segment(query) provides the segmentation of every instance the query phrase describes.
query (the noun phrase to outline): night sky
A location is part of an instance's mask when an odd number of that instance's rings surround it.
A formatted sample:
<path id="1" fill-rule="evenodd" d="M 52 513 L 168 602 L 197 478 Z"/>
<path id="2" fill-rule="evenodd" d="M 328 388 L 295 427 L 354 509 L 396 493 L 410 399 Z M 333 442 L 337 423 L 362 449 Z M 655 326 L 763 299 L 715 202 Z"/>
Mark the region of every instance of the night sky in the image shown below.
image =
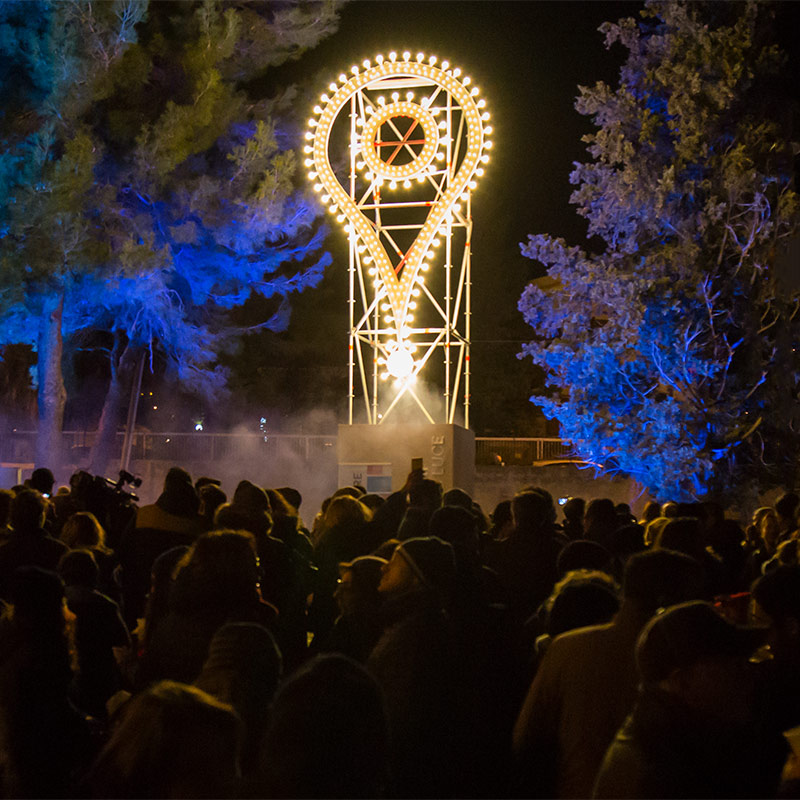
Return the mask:
<path id="1" fill-rule="evenodd" d="M 607 52 L 597 28 L 604 21 L 637 15 L 642 2 L 379 2 L 356 0 L 343 6 L 339 31 L 300 59 L 273 74 L 276 83 L 296 82 L 314 87 L 317 96 L 338 73 L 381 52 L 423 51 L 460 67 L 479 86 L 492 114 L 494 155 L 473 197 L 473 245 L 472 426 L 478 435 L 542 435 L 543 423 L 527 400 L 537 380 L 533 365 L 515 359 L 521 343 L 530 334 L 515 306 L 527 281 L 540 274 L 537 264 L 520 256 L 519 243 L 531 232 L 564 236 L 572 243 L 585 245 L 586 223 L 567 202 L 573 188 L 567 180 L 574 161 L 586 158 L 581 136 L 592 126 L 572 108 L 579 84 L 590 85 L 599 80 L 614 82 L 625 53 L 621 46 Z M 291 351 L 296 367 L 347 363 L 347 250 L 344 232 L 334 227 L 326 243 L 335 258 L 321 286 L 295 299 L 293 320 L 284 340 L 306 343 Z"/>

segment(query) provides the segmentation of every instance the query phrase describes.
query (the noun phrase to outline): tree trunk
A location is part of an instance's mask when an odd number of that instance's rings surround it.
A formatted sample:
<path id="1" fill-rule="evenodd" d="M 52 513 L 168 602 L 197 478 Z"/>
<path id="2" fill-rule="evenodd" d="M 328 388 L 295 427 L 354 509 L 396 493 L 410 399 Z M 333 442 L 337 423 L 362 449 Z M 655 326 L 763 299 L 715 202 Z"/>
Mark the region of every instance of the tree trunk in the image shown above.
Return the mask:
<path id="1" fill-rule="evenodd" d="M 110 377 L 109 384 L 91 453 L 91 462 L 90 469 L 93 474 L 100 475 L 104 473 L 114 453 L 116 436 L 126 388 L 132 371 L 131 368 L 135 360 L 131 347 L 126 343 L 124 335 L 120 332 L 114 332 L 114 343 L 110 356 Z"/>
<path id="2" fill-rule="evenodd" d="M 62 368 L 63 341 L 62 336 L 62 322 L 64 302 L 63 289 L 56 294 L 45 298 L 40 318 L 37 346 L 38 352 L 37 374 L 38 378 L 38 430 L 36 444 L 35 462 L 37 467 L 47 466 L 56 474 L 64 458 L 62 438 L 62 430 L 66 397 Z"/>

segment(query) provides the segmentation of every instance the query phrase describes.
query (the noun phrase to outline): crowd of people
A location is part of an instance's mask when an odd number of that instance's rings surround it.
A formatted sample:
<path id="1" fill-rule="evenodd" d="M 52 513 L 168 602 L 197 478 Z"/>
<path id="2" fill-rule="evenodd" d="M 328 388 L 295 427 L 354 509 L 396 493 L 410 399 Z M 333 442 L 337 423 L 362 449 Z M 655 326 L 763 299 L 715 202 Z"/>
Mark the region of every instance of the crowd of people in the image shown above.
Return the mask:
<path id="1" fill-rule="evenodd" d="M 468 494 L 412 472 L 402 488 L 385 498 L 355 486 L 340 487 L 305 524 L 301 494 L 292 487 L 267 488 L 243 479 L 229 498 L 218 481 L 173 467 L 155 504 L 140 506 L 81 472 L 55 492 L 52 472 L 39 467 L 25 484 L 0 491 L 0 796 L 32 798 L 371 797 L 428 798 L 465 797 L 800 797 L 800 569 L 797 550 L 800 498 L 791 492 L 755 512 L 746 530 L 715 504 L 649 503 L 641 520 L 609 499 L 569 498 L 560 515 L 549 492 L 527 486 L 486 514 Z"/>

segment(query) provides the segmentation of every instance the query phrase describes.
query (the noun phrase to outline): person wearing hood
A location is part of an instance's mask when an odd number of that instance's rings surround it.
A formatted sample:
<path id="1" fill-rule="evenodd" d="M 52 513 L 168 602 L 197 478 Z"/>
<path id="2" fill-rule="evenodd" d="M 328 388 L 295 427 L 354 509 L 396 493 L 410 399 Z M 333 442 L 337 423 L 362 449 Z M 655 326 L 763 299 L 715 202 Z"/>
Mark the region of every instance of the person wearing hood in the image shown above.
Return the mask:
<path id="1" fill-rule="evenodd" d="M 138 509 L 133 523 L 122 536 L 118 551 L 121 568 L 122 594 L 124 618 L 130 630 L 134 629 L 138 618 L 143 616 L 153 562 L 162 553 L 176 546 L 190 546 L 204 530 L 203 520 L 199 515 L 199 500 L 189 473 L 178 467 L 173 467 L 167 472 L 162 493 L 154 504 L 144 506 Z"/>

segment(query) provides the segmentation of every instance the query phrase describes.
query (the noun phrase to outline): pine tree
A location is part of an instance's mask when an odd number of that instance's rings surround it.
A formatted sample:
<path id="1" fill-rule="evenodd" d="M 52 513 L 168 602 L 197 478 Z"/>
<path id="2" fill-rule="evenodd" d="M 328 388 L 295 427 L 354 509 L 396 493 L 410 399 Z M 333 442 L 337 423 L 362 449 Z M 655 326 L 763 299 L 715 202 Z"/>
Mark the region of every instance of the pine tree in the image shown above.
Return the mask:
<path id="1" fill-rule="evenodd" d="M 68 6 L 80 29 L 103 34 L 82 39 L 79 68 L 82 103 L 61 101 L 52 91 L 44 101 L 34 90 L 46 77 L 30 76 L 33 137 L 42 137 L 42 109 L 50 106 L 59 122 L 67 107 L 82 138 L 71 147 L 82 160 L 73 168 L 60 122 L 42 153 L 49 169 L 61 169 L 80 185 L 58 192 L 88 236 L 83 250 L 62 266 L 52 254 L 37 255 L 43 273 L 26 279 L 23 299 L 17 278 L 33 258 L 29 231 L 39 176 L 34 168 L 10 181 L 18 191 L 6 210 L 12 221 L 1 242 L 5 275 L 0 303 L 4 332 L 0 341 L 19 341 L 22 317 L 52 320 L 47 330 L 75 343 L 100 330 L 108 333 L 110 382 L 91 467 L 102 471 L 115 435 L 131 367 L 143 357 L 162 359 L 182 386 L 219 395 L 225 377 L 214 361 L 231 334 L 222 312 L 244 302 L 252 292 L 279 299 L 318 281 L 328 258 L 325 254 L 310 265 L 301 262 L 321 247 L 322 233 L 313 226 L 319 209 L 297 186 L 295 148 L 298 144 L 290 113 L 293 92 L 289 89 L 268 100 L 247 95 L 247 82 L 312 45 L 336 26 L 336 2 L 285 3 L 154 3 L 145 22 L 144 3 L 76 1 L 43 5 L 52 22 L 39 36 L 48 42 L 51 62 L 58 65 L 73 44 L 62 39 L 55 23 Z M 40 452 L 52 462 L 64 401 L 60 340 L 53 339 L 49 349 L 39 336 Z M 277 328 L 288 320 L 289 303 L 276 301 L 275 314 L 265 325 Z M 6 163 L 25 158 L 26 139 L 7 149 Z M 61 415 L 41 421 L 41 409 L 56 395 Z M 43 208 L 36 230 L 45 236 L 54 210 Z M 55 311 L 30 306 L 47 300 Z"/>
<path id="2" fill-rule="evenodd" d="M 95 170 L 101 156 L 101 146 L 84 120 L 98 86 L 135 36 L 135 25 L 142 19 L 146 5 L 136 0 L 116 0 L 105 5 L 67 1 L 58 3 L 7 3 L 0 7 L 0 36 L 6 63 L 3 87 L 3 151 L 0 157 L 0 194 L 4 199 L 0 221 L 0 343 L 31 343 L 37 348 L 39 433 L 36 450 L 36 463 L 57 465 L 60 460 L 60 436 L 66 399 L 61 363 L 64 331 L 72 317 L 69 300 L 81 278 L 107 261 L 108 249 L 96 211 L 108 198 L 107 190 L 95 183 Z"/>
<path id="3" fill-rule="evenodd" d="M 109 150 L 116 154 L 104 166 L 105 179 L 115 186 L 120 212 L 113 234 L 116 264 L 98 300 L 86 308 L 87 324 L 100 324 L 113 333 L 109 391 L 101 418 L 92 468 L 101 471 L 113 440 L 130 368 L 146 351 L 150 365 L 157 354 L 180 385 L 221 401 L 227 372 L 216 363 L 219 352 L 236 335 L 220 312 L 243 304 L 253 293 L 282 299 L 263 326 L 277 331 L 289 323 L 288 294 L 317 284 L 330 257 L 325 253 L 309 265 L 303 261 L 320 249 L 323 232 L 313 226 L 320 210 L 305 190 L 301 190 L 294 147 L 299 147 L 299 128 L 291 116 L 292 89 L 267 100 L 247 95 L 247 84 L 271 67 L 297 55 L 335 28 L 336 3 L 290 4 L 276 11 L 272 4 L 207 3 L 153 7 L 150 22 L 142 31 L 140 44 L 130 50 L 110 77 L 113 88 L 102 110 L 101 126 L 109 130 Z"/>
<path id="4" fill-rule="evenodd" d="M 569 179 L 577 186 L 571 199 L 603 247 L 597 255 L 548 235 L 530 236 L 521 251 L 545 265 L 554 288 L 549 292 L 531 283 L 520 298 L 519 309 L 538 336 L 523 351 L 546 370 L 550 393 L 531 399 L 560 423 L 562 436 L 572 442 L 577 455 L 607 472 L 630 475 L 656 496 L 684 501 L 712 496 L 728 501 L 742 492 L 792 483 L 797 450 L 798 300 L 776 275 L 776 263 L 786 243 L 798 231 L 798 201 L 793 182 L 787 93 L 781 82 L 782 54 L 770 38 L 771 8 L 760 4 L 650 2 L 639 20 L 625 19 L 602 27 L 608 47 L 618 42 L 628 50 L 616 89 L 602 83 L 580 90 L 575 109 L 592 118 L 597 131 L 584 137 L 591 160 L 576 166 Z"/>

